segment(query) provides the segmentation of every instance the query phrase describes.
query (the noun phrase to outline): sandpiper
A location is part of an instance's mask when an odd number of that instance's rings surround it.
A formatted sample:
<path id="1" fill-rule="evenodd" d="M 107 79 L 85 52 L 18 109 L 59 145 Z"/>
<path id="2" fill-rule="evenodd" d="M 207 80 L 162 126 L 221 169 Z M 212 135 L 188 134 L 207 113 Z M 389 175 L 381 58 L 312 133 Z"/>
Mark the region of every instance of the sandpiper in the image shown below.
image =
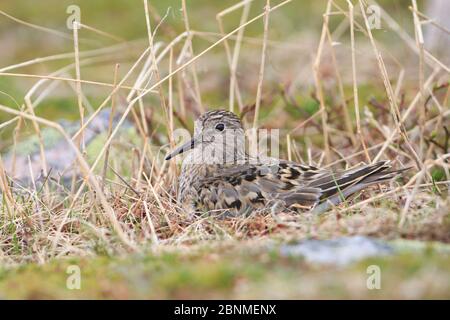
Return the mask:
<path id="1" fill-rule="evenodd" d="M 255 160 L 246 153 L 243 142 L 244 130 L 241 121 L 234 113 L 223 110 L 214 110 L 202 114 L 195 122 L 193 138 L 167 155 L 165 159 L 168 160 L 186 151 L 187 155 L 183 161 L 179 180 L 177 201 L 188 212 L 225 212 L 232 215 L 245 214 L 257 210 L 277 207 L 285 209 L 324 211 L 340 203 L 353 194 L 371 185 L 391 180 L 403 170 L 392 170 L 389 161 L 382 161 L 342 171 L 333 171 L 312 166 L 279 159 L 271 162 Z"/>

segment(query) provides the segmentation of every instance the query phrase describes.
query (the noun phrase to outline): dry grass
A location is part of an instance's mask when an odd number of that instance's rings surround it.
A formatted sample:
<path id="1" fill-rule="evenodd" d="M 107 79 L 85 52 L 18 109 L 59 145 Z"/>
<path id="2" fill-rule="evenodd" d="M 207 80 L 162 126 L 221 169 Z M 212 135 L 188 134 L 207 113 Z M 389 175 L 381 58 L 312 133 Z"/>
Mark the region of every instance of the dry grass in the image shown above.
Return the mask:
<path id="1" fill-rule="evenodd" d="M 421 31 L 422 17 L 414 0 L 411 21 L 416 31 L 417 49 L 410 48 L 411 38 L 403 29 L 387 28 L 398 39 L 395 49 L 379 41 L 370 28 L 363 1 L 328 1 L 323 19 L 322 33 L 310 65 L 311 46 L 309 42 L 275 41 L 268 35 L 276 26 L 269 23 L 271 15 L 283 15 L 283 10 L 289 10 L 290 1 L 270 2 L 254 16 L 249 16 L 249 5 L 255 1 L 245 0 L 217 15 L 220 33 L 192 30 L 189 24 L 189 6 L 182 2 L 186 31 L 177 35 L 144 0 L 143 4 L 148 34 L 147 42 L 127 42 L 116 36 L 86 25 L 72 35 L 15 20 L 19 24 L 74 40 L 74 52 L 66 55 L 56 55 L 3 67 L 0 76 L 39 79 L 25 95 L 25 104 L 18 108 L 1 105 L 0 110 L 15 117 L 1 127 L 15 126 L 11 149 L 13 153 L 27 122 L 31 121 L 36 135 L 40 136 L 41 127 L 54 127 L 70 145 L 77 157 L 71 188 L 64 188 L 56 181 L 45 178 L 50 171 L 46 166 L 44 141 L 39 138 L 40 154 L 44 177 L 30 186 L 21 186 L 14 181 L 15 172 L 0 161 L 0 184 L 2 192 L 0 219 L 0 262 L 13 265 L 31 261 L 44 263 L 53 258 L 136 252 L 149 247 L 155 250 L 228 240 L 234 241 L 276 239 L 281 241 L 310 237 L 327 238 L 345 234 L 365 234 L 385 238 L 406 238 L 450 242 L 449 197 L 449 131 L 449 68 L 424 48 Z M 163 155 L 174 142 L 173 129 L 179 126 L 189 126 L 197 115 L 207 108 L 202 91 L 218 95 L 222 105 L 243 114 L 245 122 L 268 128 L 284 128 L 289 134 L 289 159 L 322 165 L 351 166 L 361 161 L 396 160 L 398 167 L 413 166 L 412 170 L 399 181 L 360 194 L 354 199 L 320 216 L 309 214 L 255 214 L 249 217 L 214 219 L 205 214 L 196 217 L 188 216 L 174 202 L 178 169 L 174 162 L 163 162 Z M 42 101 L 57 94 L 54 82 L 74 82 L 73 92 L 80 114 L 80 130 L 71 137 L 59 123 L 36 115 L 34 111 Z M 84 131 L 100 110 L 116 103 L 120 119 L 113 128 L 111 121 L 106 139 L 94 156 L 86 154 L 83 141 Z M 120 43 L 102 50 L 83 51 L 79 47 L 78 36 L 95 30 L 98 35 Z M 69 62 L 67 66 L 47 75 L 13 72 L 23 67 L 54 60 Z M 119 147 L 119 128 L 127 118 L 134 122 L 138 138 L 131 148 Z M 83 67 L 102 70 L 106 61 L 110 69 L 111 83 L 84 79 Z M 93 113 L 87 114 L 86 93 L 101 88 L 110 90 Z M 320 107 L 310 114 L 306 113 L 298 98 L 304 99 L 308 86 L 312 88 L 312 100 Z M 222 85 L 205 68 L 230 73 L 224 93 L 216 88 Z M 240 25 L 225 32 L 223 21 L 228 15 L 242 13 Z M 379 91 L 378 97 L 367 100 L 358 84 L 363 81 Z M 247 25 L 260 23 L 262 34 L 260 39 L 244 36 Z M 137 56 L 130 68 L 117 71 L 119 62 L 129 59 L 127 50 Z M 159 32 L 172 38 L 171 42 L 163 44 L 154 40 Z M 210 44 L 197 55 L 194 45 L 198 42 Z M 405 73 L 418 75 L 419 82 L 406 81 Z M 339 25 L 334 31 L 330 25 L 330 18 L 339 19 Z M 385 13 L 381 17 L 387 26 L 392 25 L 392 19 Z M 415 58 L 402 60 L 405 51 Z M 282 73 L 273 68 L 274 64 L 284 68 Z M 257 64 L 255 56 L 262 57 Z"/>

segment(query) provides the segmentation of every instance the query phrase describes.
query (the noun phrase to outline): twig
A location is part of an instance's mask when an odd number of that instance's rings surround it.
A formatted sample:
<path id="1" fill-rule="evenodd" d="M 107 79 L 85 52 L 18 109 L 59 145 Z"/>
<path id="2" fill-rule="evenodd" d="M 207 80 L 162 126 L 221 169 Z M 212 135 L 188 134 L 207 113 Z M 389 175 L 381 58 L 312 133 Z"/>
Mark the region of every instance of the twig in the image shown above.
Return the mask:
<path id="1" fill-rule="evenodd" d="M 267 0 L 265 8 L 264 23 L 264 27 L 263 44 L 261 56 L 260 66 L 258 80 L 256 98 L 255 107 L 255 111 L 253 123 L 253 129 L 257 130 L 256 129 L 259 116 L 259 111 L 261 102 L 262 88 L 263 81 L 266 56 L 267 42 L 269 22 L 270 4 L 270 0 Z"/>
<path id="2" fill-rule="evenodd" d="M 115 104 L 116 100 L 115 97 L 115 93 L 111 98 L 111 108 L 109 118 L 108 128 L 107 135 L 108 139 L 110 135 L 111 135 L 113 122 L 115 114 Z M 104 191 L 105 185 L 106 174 L 107 170 L 109 157 L 110 149 L 111 144 L 110 144 L 105 152 L 104 164 L 102 172 L 102 188 Z M 114 84 L 116 84 L 118 75 L 119 64 L 116 64 L 114 70 Z"/>
<path id="3" fill-rule="evenodd" d="M 313 65 L 313 70 L 314 78 L 317 94 L 319 100 L 320 106 L 320 113 L 322 122 L 322 126 L 324 143 L 324 151 L 327 163 L 331 162 L 330 153 L 329 140 L 328 131 L 327 114 L 324 95 L 322 86 L 320 78 L 320 66 L 323 48 L 326 38 L 329 19 L 329 12 L 330 14 L 332 0 L 328 0 L 325 14 L 323 16 L 323 22 L 321 36 L 319 44 L 317 51 L 316 58 Z"/>

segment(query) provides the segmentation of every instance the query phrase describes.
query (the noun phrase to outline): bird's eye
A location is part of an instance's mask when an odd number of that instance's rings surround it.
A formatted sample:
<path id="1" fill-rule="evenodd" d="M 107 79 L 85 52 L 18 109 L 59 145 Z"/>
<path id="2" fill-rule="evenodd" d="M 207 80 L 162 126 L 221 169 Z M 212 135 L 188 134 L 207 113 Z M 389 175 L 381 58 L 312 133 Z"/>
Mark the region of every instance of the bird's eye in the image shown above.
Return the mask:
<path id="1" fill-rule="evenodd" d="M 215 128 L 215 129 L 219 131 L 223 131 L 225 127 L 223 123 L 220 123 L 216 125 Z"/>

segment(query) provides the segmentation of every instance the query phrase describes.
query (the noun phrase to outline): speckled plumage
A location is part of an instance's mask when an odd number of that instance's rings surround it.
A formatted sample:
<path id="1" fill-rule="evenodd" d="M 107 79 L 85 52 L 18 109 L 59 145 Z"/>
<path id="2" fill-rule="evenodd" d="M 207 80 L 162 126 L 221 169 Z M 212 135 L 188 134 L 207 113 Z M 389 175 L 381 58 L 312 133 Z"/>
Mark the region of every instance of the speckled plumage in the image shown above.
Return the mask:
<path id="1" fill-rule="evenodd" d="M 221 109 L 204 113 L 195 122 L 194 139 L 171 153 L 166 159 L 187 151 L 187 155 L 183 162 L 178 187 L 178 201 L 186 210 L 195 211 L 226 212 L 230 214 L 244 214 L 256 209 L 265 209 L 276 205 L 285 208 L 323 211 L 339 203 L 345 198 L 369 185 L 386 181 L 391 179 L 400 171 L 390 171 L 391 166 L 387 160 L 342 171 L 332 171 L 278 159 L 270 162 L 262 162 L 252 161 L 242 148 L 236 146 L 236 140 L 245 136 L 239 117 L 232 113 Z M 230 143 L 222 137 L 226 135 L 231 137 Z"/>

